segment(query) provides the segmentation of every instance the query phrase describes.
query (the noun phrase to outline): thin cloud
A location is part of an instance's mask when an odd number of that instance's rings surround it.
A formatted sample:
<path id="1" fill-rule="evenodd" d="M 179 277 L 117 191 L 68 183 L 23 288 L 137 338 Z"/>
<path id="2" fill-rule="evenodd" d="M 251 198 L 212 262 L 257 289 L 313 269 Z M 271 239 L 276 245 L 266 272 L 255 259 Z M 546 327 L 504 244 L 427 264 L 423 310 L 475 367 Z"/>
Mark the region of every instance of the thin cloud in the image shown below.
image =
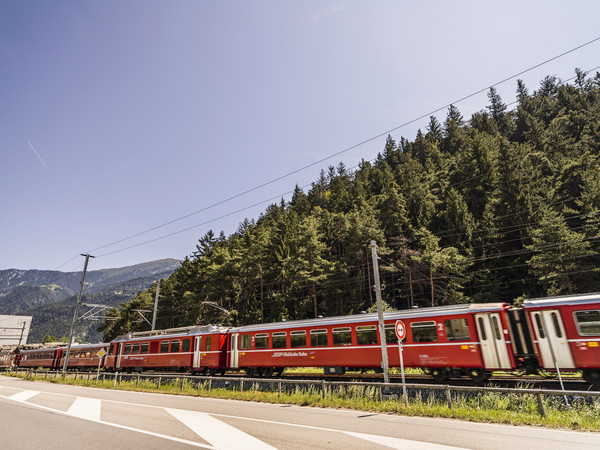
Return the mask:
<path id="1" fill-rule="evenodd" d="M 48 172 L 50 171 L 48 167 L 40 155 L 36 150 L 29 140 L 26 141 L 36 156 Z"/>
<path id="2" fill-rule="evenodd" d="M 334 6 L 320 10 L 313 15 L 309 22 L 311 25 L 315 25 L 326 17 L 331 15 L 346 10 L 346 4 L 339 4 Z"/>

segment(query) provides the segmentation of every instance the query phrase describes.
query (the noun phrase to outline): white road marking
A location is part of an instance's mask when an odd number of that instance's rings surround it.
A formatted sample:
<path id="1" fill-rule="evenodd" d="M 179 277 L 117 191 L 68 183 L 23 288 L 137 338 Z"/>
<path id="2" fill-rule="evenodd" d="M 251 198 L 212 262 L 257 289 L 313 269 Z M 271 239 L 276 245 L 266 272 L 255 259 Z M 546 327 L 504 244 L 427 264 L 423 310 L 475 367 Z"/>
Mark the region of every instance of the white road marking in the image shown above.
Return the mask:
<path id="1" fill-rule="evenodd" d="M 409 450 L 462 450 L 462 447 L 456 447 L 426 442 L 403 439 L 384 436 L 351 432 L 345 432 L 345 434 L 361 439 L 376 443 L 377 444 L 389 447 L 396 449 Z"/>
<path id="2" fill-rule="evenodd" d="M 24 390 L 20 392 L 11 396 L 8 396 L 9 399 L 21 402 L 24 402 L 31 398 L 40 393 L 39 391 L 29 390 Z"/>
<path id="3" fill-rule="evenodd" d="M 275 450 L 275 448 L 246 433 L 219 420 L 205 413 L 193 411 L 165 408 L 164 409 L 170 414 L 212 445 L 221 450 L 231 449 L 236 450 L 241 448 L 248 449 Z"/>
<path id="4" fill-rule="evenodd" d="M 101 407 L 101 400 L 92 398 L 82 397 L 77 397 L 67 412 L 67 414 L 80 418 L 96 421 L 100 421 Z"/>

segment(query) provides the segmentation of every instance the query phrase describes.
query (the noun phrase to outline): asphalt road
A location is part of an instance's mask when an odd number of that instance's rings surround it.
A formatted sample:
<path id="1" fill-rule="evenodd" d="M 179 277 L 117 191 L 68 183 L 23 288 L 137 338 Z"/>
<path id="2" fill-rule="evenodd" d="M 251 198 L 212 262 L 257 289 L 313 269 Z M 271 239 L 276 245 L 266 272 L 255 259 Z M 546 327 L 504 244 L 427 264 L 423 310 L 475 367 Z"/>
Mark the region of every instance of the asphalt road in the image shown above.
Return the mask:
<path id="1" fill-rule="evenodd" d="M 343 410 L 324 409 L 156 394 L 104 390 L 21 380 L 8 377 L 0 377 L 0 449 L 113 449 L 117 448 L 172 449 L 199 447 L 214 449 L 374 449 L 391 448 L 414 449 L 433 449 L 465 448 L 486 450 L 511 448 L 528 449 L 600 449 L 600 433 L 584 433 L 536 428 L 481 424 L 452 420 L 409 417 Z"/>

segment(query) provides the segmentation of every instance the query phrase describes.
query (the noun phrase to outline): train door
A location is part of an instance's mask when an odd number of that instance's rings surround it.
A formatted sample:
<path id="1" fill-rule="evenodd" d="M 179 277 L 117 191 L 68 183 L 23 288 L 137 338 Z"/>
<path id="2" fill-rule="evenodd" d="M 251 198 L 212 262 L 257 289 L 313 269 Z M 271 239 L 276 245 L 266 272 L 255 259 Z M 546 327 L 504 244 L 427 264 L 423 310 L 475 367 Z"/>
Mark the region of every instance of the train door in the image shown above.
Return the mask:
<path id="1" fill-rule="evenodd" d="M 231 336 L 231 344 L 230 367 L 233 368 L 238 368 L 239 366 L 239 349 L 238 345 L 239 337 L 239 333 L 233 333 Z"/>
<path id="2" fill-rule="evenodd" d="M 195 336 L 194 350 L 193 359 L 193 368 L 198 370 L 201 366 L 201 348 L 202 336 Z"/>
<path id="3" fill-rule="evenodd" d="M 115 366 L 117 370 L 121 368 L 121 361 L 123 346 L 124 345 L 123 343 L 119 343 L 118 345 L 117 358 L 116 362 L 116 366 Z"/>
<path id="4" fill-rule="evenodd" d="M 512 369 L 510 357 L 508 352 L 507 345 L 502 328 L 499 313 L 480 313 L 475 315 L 476 324 L 480 340 L 480 345 L 485 367 L 487 369 Z"/>
<path id="5" fill-rule="evenodd" d="M 559 368 L 571 369 L 575 367 L 574 363 L 560 314 L 558 310 L 544 310 L 531 312 L 533 326 L 543 367 L 547 369 L 555 369 L 557 364 Z"/>

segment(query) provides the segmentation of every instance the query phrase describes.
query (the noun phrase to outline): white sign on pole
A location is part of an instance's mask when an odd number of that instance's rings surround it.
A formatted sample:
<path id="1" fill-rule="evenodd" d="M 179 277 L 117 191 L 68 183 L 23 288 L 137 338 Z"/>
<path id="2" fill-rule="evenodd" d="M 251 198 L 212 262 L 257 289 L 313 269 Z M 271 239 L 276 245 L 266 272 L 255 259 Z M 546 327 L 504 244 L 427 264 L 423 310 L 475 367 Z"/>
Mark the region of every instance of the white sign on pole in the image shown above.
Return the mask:
<path id="1" fill-rule="evenodd" d="M 401 320 L 397 320 L 395 325 L 395 329 L 398 340 L 399 355 L 401 370 L 403 390 L 403 396 L 405 404 L 408 405 L 407 392 L 406 388 L 404 368 L 403 355 L 403 347 L 402 342 L 406 336 L 406 328 L 404 324 Z"/>

